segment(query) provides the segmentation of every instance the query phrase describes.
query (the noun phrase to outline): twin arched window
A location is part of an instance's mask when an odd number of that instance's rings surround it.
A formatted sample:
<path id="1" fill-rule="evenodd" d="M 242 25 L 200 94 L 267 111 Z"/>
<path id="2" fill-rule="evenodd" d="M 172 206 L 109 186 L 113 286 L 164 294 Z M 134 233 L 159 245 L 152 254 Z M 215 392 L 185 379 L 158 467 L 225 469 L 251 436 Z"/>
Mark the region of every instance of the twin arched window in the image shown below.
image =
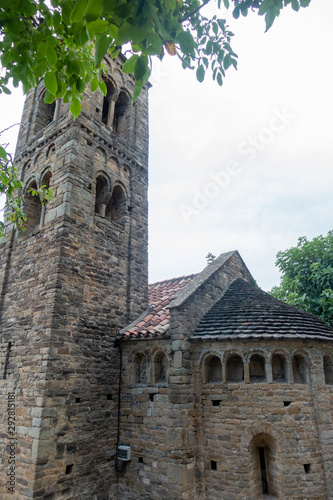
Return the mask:
<path id="1" fill-rule="evenodd" d="M 117 98 L 115 88 L 111 81 L 106 81 L 107 93 L 103 100 L 102 117 L 102 121 L 106 126 L 110 128 L 121 137 L 126 137 L 126 134 L 130 126 L 130 120 L 131 100 L 127 93 L 121 90 Z"/>
<path id="2" fill-rule="evenodd" d="M 38 195 L 33 195 L 32 191 L 38 192 L 37 182 L 35 180 L 31 180 L 28 184 L 24 195 L 23 208 L 27 218 L 26 225 L 26 230 L 28 233 L 38 228 L 43 226 L 44 222 L 45 212 L 45 206 L 43 206 L 40 199 Z M 47 171 L 43 176 L 40 185 L 47 189 L 51 187 L 50 186 L 52 175 L 51 171 Z"/>
<path id="3" fill-rule="evenodd" d="M 110 184 L 104 176 L 99 175 L 96 180 L 95 212 L 97 214 L 114 222 L 121 222 L 121 220 L 126 214 L 126 199 L 124 189 L 119 185 L 115 185 L 111 193 Z"/>
<path id="4" fill-rule="evenodd" d="M 149 368 L 147 357 L 144 353 L 138 353 L 134 356 L 133 363 L 133 383 L 138 384 L 147 384 L 151 379 L 153 383 L 167 383 L 168 362 L 166 354 L 162 351 L 158 351 L 155 355 L 153 360 L 152 369 L 153 367 L 152 374 Z"/>

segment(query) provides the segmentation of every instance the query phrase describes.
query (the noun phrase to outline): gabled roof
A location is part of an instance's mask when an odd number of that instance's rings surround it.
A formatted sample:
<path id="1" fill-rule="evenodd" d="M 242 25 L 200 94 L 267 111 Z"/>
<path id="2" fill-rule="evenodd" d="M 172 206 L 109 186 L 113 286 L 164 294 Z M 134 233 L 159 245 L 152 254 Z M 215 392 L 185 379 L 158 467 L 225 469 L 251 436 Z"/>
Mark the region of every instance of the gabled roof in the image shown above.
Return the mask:
<path id="1" fill-rule="evenodd" d="M 245 280 L 239 278 L 233 281 L 224 295 L 202 318 L 196 329 L 192 339 L 233 338 L 243 339 L 248 338 L 263 338 L 316 339 L 333 340 L 333 328 L 318 318 L 285 303 L 273 297 Z"/>
<path id="2" fill-rule="evenodd" d="M 179 291 L 183 289 L 196 275 L 191 275 L 162 281 L 149 285 L 149 307 L 147 311 L 142 314 L 139 318 L 120 332 L 119 338 L 125 339 L 134 338 L 157 337 L 162 337 L 166 336 L 170 325 L 170 317 L 169 306 Z"/>

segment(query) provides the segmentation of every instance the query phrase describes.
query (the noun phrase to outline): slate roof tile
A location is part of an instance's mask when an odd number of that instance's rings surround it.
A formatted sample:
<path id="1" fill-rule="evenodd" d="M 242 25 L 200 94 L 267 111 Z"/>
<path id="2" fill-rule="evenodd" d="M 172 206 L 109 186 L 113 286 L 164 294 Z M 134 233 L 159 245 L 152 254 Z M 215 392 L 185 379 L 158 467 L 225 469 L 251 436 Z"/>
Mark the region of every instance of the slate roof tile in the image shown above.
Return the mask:
<path id="1" fill-rule="evenodd" d="M 194 334 L 194 338 L 198 336 L 204 337 L 210 336 L 241 338 L 247 337 L 276 338 L 319 338 L 333 340 L 333 328 L 318 318 L 276 299 L 257 287 L 238 277 L 230 286 L 225 294 L 206 314 L 199 323 Z"/>

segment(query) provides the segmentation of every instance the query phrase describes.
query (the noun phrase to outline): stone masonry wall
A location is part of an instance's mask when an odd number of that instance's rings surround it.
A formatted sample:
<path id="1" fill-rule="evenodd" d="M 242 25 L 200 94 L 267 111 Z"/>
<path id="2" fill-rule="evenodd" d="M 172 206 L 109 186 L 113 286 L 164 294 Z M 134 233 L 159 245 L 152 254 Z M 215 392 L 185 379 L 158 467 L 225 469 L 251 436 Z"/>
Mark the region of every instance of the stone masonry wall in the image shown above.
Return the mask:
<path id="1" fill-rule="evenodd" d="M 296 500 L 332 498 L 332 439 L 333 385 L 325 385 L 323 369 L 323 354 L 332 352 L 332 346 L 312 343 L 291 342 L 284 345 L 280 342 L 269 341 L 255 342 L 244 341 L 226 342 L 217 340 L 210 342 L 192 342 L 191 347 L 194 369 L 195 401 L 195 425 L 197 429 L 197 498 L 210 499 L 227 498 L 231 500 L 242 499 L 253 500 L 262 496 L 257 446 L 264 446 L 272 452 L 266 465 L 270 472 L 270 493 L 273 498 L 288 498 Z M 226 360 L 230 354 L 239 354 L 244 361 L 244 381 L 237 383 L 226 382 Z M 295 353 L 302 353 L 308 361 L 309 377 L 306 385 L 292 382 L 292 358 Z M 249 372 L 249 357 L 256 353 L 263 355 L 266 361 L 266 382 L 250 383 Z M 287 362 L 288 379 L 285 383 L 272 382 L 271 361 L 273 352 L 283 354 Z M 205 380 L 205 364 L 211 355 L 218 356 L 222 365 L 222 382 L 212 382 Z"/>
<path id="2" fill-rule="evenodd" d="M 38 131 L 36 99 L 31 92 L 27 97 L 16 160 L 26 190 L 34 182 L 39 188 L 46 178 L 54 192 L 52 201 L 44 208 L 35 206 L 36 221 L 28 226 L 27 231 L 1 243 L 0 266 L 2 274 L 1 311 L 1 428 L 0 435 L 2 450 L 9 444 L 6 419 L 8 394 L 15 393 L 17 446 L 16 451 L 16 498 L 71 499 L 107 499 L 112 485 L 116 479 L 113 460 L 117 436 L 117 393 L 119 369 L 119 356 L 113 345 L 117 331 L 147 308 L 147 156 L 148 146 L 147 89 L 130 110 L 132 118 L 128 137 L 124 138 L 109 130 L 100 120 L 103 98 L 99 93 L 85 95 L 82 115 L 74 123 L 65 106 L 60 106 L 58 118 Z M 108 181 L 109 199 L 116 185 L 124 195 L 121 217 L 113 220 L 95 212 L 97 177 L 101 172 Z M 116 87 L 131 90 L 133 83 L 131 75 L 125 78 L 113 67 Z M 8 464 L 4 454 L 1 459 L 1 477 L 5 477 Z M 1 498 L 13 498 L 2 483 Z M 35 201 L 24 192 L 26 206 L 31 207 Z M 138 120 L 142 123 L 142 130 L 133 132 Z"/>

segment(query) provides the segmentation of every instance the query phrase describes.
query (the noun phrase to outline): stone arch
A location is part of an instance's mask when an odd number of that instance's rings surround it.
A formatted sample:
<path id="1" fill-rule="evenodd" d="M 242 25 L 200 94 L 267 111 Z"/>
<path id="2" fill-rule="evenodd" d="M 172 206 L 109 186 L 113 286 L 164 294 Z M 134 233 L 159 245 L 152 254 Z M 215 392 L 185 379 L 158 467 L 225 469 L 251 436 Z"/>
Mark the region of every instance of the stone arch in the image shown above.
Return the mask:
<path id="1" fill-rule="evenodd" d="M 273 353 L 271 362 L 272 370 L 272 378 L 273 382 L 283 383 L 287 382 L 287 367 L 286 358 L 284 354 L 280 353 Z"/>
<path id="2" fill-rule="evenodd" d="M 105 217 L 106 213 L 106 208 L 111 196 L 111 182 L 109 177 L 104 171 L 99 171 L 96 176 L 95 185 L 95 209 L 94 207 L 95 214 L 101 215 L 101 216 Z"/>
<path id="3" fill-rule="evenodd" d="M 102 117 L 102 121 L 106 126 L 110 128 L 112 124 L 114 115 L 114 101 L 116 94 L 116 85 L 112 79 L 108 77 L 105 82 L 107 89 L 107 93 L 103 98 Z"/>
<path id="4" fill-rule="evenodd" d="M 160 383 L 167 382 L 168 361 L 167 356 L 164 351 L 157 351 L 153 359 L 153 381 L 156 383 Z"/>
<path id="5" fill-rule="evenodd" d="M 45 103 L 44 100 L 46 92 L 46 88 L 44 86 L 39 93 L 38 97 L 36 117 L 34 133 L 36 133 L 42 130 L 50 123 L 54 120 L 55 113 L 56 107 L 56 100 L 51 104 Z"/>
<path id="6" fill-rule="evenodd" d="M 226 358 L 226 382 L 244 382 L 244 363 L 242 357 L 239 353 L 234 352 L 228 354 Z"/>
<path id="7" fill-rule="evenodd" d="M 267 495 L 270 498 L 279 498 L 280 470 L 278 456 L 278 448 L 276 439 L 272 435 L 262 432 L 255 435 L 252 439 L 249 445 L 249 448 L 251 460 L 251 484 L 253 485 L 253 489 L 252 493 L 255 498 L 260 498 Z"/>
<path id="8" fill-rule="evenodd" d="M 41 222 L 42 209 L 42 205 L 39 196 L 33 196 L 30 191 L 31 190 L 37 191 L 38 187 L 35 178 L 30 178 L 27 182 L 24 190 L 23 203 L 23 211 L 25 212 L 27 219 L 25 225 L 27 233 L 29 233 L 39 227 Z"/>
<path id="9" fill-rule="evenodd" d="M 265 382 L 266 380 L 265 358 L 262 354 L 256 353 L 251 355 L 249 367 L 250 378 L 250 382 L 252 383 L 256 383 Z"/>
<path id="10" fill-rule="evenodd" d="M 203 373 L 204 383 L 211 383 L 222 382 L 222 365 L 220 357 L 215 354 L 210 353 L 205 357 L 203 365 L 204 367 Z"/>
<path id="11" fill-rule="evenodd" d="M 148 369 L 147 356 L 142 352 L 138 352 L 134 354 L 133 361 L 133 383 L 138 384 L 146 384 L 147 382 L 147 375 Z"/>
<path id="12" fill-rule="evenodd" d="M 124 222 L 124 218 L 126 214 L 127 202 L 125 189 L 121 183 L 115 183 L 110 199 L 106 207 L 105 214 L 106 218 L 114 222 L 118 222 L 119 223 Z"/>
<path id="13" fill-rule="evenodd" d="M 324 355 L 323 358 L 323 367 L 324 371 L 325 383 L 327 385 L 333 385 L 333 364 L 332 357 L 328 355 Z"/>
<path id="14" fill-rule="evenodd" d="M 47 149 L 46 154 L 46 158 L 48 158 L 54 154 L 55 154 L 56 150 L 56 148 L 55 143 L 51 143 Z"/>
<path id="15" fill-rule="evenodd" d="M 295 384 L 305 384 L 309 382 L 309 366 L 307 358 L 301 353 L 297 353 L 293 355 L 292 364 L 293 380 Z"/>
<path id="16" fill-rule="evenodd" d="M 30 169 L 32 164 L 31 160 L 28 160 L 24 163 L 21 174 L 21 178 L 20 179 L 23 184 L 26 175 Z"/>
<path id="17" fill-rule="evenodd" d="M 126 138 L 131 124 L 131 106 L 132 108 L 131 98 L 128 93 L 128 92 L 122 89 L 119 94 L 115 103 L 114 111 L 113 124 L 113 131 L 123 138 Z"/>
<path id="18" fill-rule="evenodd" d="M 50 165 L 42 172 L 42 173 L 39 179 L 38 185 L 39 183 L 40 185 L 39 187 L 45 186 L 47 189 L 50 188 L 50 184 L 52 176 L 52 171 Z"/>

